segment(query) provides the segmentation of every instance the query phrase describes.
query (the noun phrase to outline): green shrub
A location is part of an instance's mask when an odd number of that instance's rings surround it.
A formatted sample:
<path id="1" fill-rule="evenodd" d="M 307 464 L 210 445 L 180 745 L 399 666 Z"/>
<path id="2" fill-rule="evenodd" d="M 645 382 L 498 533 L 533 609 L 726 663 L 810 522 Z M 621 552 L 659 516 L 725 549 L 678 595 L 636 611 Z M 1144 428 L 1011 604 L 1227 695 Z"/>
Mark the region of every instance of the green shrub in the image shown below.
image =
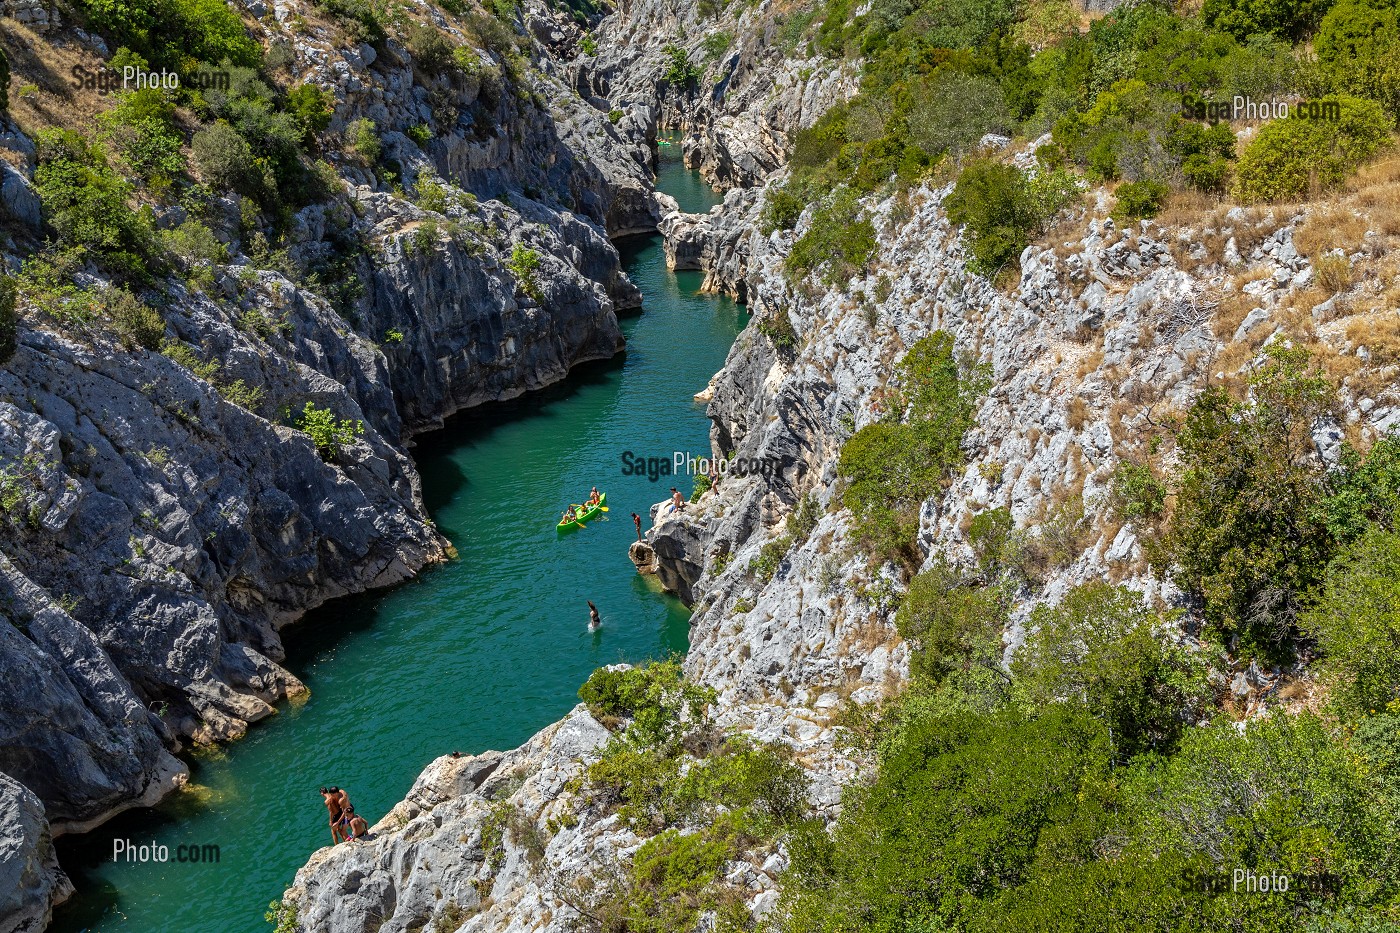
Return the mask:
<path id="1" fill-rule="evenodd" d="M 115 149 L 139 177 L 154 187 L 164 188 L 184 170 L 184 159 L 180 149 L 184 139 L 174 126 L 174 107 L 162 90 L 146 88 L 118 95 L 117 103 L 112 109 L 100 115 L 98 119 L 103 139 Z"/>
<path id="2" fill-rule="evenodd" d="M 1393 4 L 1368 0 L 1339 0 L 1323 19 L 1315 40 L 1319 72 L 1333 91 L 1373 99 L 1385 106 L 1393 118 L 1400 114 L 1400 18 Z"/>
<path id="3" fill-rule="evenodd" d="M 686 89 L 701 77 L 702 71 L 690 61 L 688 50 L 675 44 L 669 44 L 663 48 L 666 64 L 660 79 L 675 88 Z"/>
<path id="4" fill-rule="evenodd" d="M 1387 530 L 1398 530 L 1397 521 L 1400 517 L 1400 434 L 1392 433 L 1378 440 L 1364 458 L 1350 445 L 1344 445 L 1339 462 L 1327 477 L 1328 493 L 1323 503 L 1323 512 L 1329 532 L 1338 542 L 1349 543 L 1363 536 L 1374 525 Z"/>
<path id="5" fill-rule="evenodd" d="M 703 473 L 697 473 L 694 478 L 694 484 L 692 493 L 689 500 L 692 503 L 698 503 L 705 492 L 711 488 L 711 483 L 708 475 Z"/>
<path id="6" fill-rule="evenodd" d="M 793 245 L 785 261 L 785 266 L 790 272 L 807 274 L 822 268 L 824 281 L 830 285 L 846 280 L 863 270 L 873 257 L 876 247 L 876 231 L 859 202 L 857 192 L 850 188 L 842 188 L 819 205 L 814 211 L 808 229 Z"/>
<path id="7" fill-rule="evenodd" d="M 1267 34 L 1282 39 L 1297 41 L 1313 30 L 1327 11 L 1332 0 L 1205 0 L 1202 12 L 1206 22 L 1212 27 L 1231 34 L 1242 41 L 1256 35 Z"/>
<path id="8" fill-rule="evenodd" d="M 366 164 L 373 165 L 378 162 L 382 154 L 382 146 L 377 129 L 373 121 L 367 118 L 360 118 L 350 123 L 346 130 L 346 143 L 350 150 Z"/>
<path id="9" fill-rule="evenodd" d="M 6 363 L 13 357 L 18 345 L 18 314 L 17 307 L 18 287 L 14 277 L 7 274 L 0 274 L 0 364 Z"/>
<path id="10" fill-rule="evenodd" d="M 764 317 L 757 319 L 755 325 L 757 330 L 771 341 L 774 346 L 781 349 L 788 349 L 794 347 L 797 342 L 797 335 L 788 312 L 780 306 Z"/>
<path id="11" fill-rule="evenodd" d="M 909 668 L 918 682 L 931 686 L 940 686 L 952 675 L 971 672 L 989 677 L 993 681 L 1010 682 L 1002 668 L 1002 632 L 1008 620 L 1009 605 L 1005 594 L 997 589 L 966 584 L 947 564 L 938 563 L 911 579 L 908 591 L 896 612 L 895 622 L 899 633 L 914 647 Z"/>
<path id="12" fill-rule="evenodd" d="M 589 57 L 593 57 L 597 55 L 598 50 L 596 41 L 591 33 L 586 33 L 580 41 L 580 49 L 583 54 Z"/>
<path id="13" fill-rule="evenodd" d="M 512 248 L 512 253 L 505 266 L 516 281 L 516 289 L 537 302 L 542 301 L 542 291 L 538 282 L 537 273 L 540 266 L 540 256 L 538 252 L 522 243 L 515 243 Z"/>
<path id="14" fill-rule="evenodd" d="M 260 197 L 263 193 L 264 177 L 255 163 L 253 152 L 247 141 L 228 123 L 220 121 L 199 131 L 194 135 L 191 148 L 195 166 L 205 183 L 216 189 L 236 191 L 252 197 Z"/>
<path id="15" fill-rule="evenodd" d="M 1110 745 L 1105 727 L 1082 710 L 1055 704 L 1036 716 L 1012 710 L 991 714 L 960 712 L 917 715 L 905 724 L 881 756 L 878 776 L 871 785 L 848 785 L 840 818 L 831 837 L 818 824 L 803 828 L 788 842 L 793 865 L 783 880 L 787 933 L 847 930 L 961 930 L 968 918 L 1024 879 L 1039 859 L 1074 853 L 1078 837 L 1099 826 L 1110 773 Z"/>
<path id="16" fill-rule="evenodd" d="M 431 24 L 420 22 L 409 28 L 405 43 L 417 66 L 425 73 L 435 76 L 443 74 L 455 64 L 453 56 L 454 46 L 442 32 Z"/>
<path id="17" fill-rule="evenodd" d="M 124 289 L 115 288 L 104 291 L 105 311 L 115 331 L 128 349 L 139 347 L 154 351 L 160 349 L 164 338 L 166 324 L 161 315 L 155 310 Z"/>
<path id="18" fill-rule="evenodd" d="M 968 542 L 983 573 L 990 578 L 995 578 L 1005 570 L 1018 563 L 1019 541 L 1014 529 L 1014 522 L 1009 509 L 1003 506 L 981 512 L 973 517 L 967 531 Z"/>
<path id="19" fill-rule="evenodd" d="M 596 718 L 630 717 L 632 721 L 627 731 L 627 737 L 632 744 L 643 747 L 669 743 L 704 719 L 706 707 L 714 700 L 713 692 L 685 682 L 678 661 L 672 659 L 622 671 L 599 668 L 580 689 L 579 696 Z"/>
<path id="20" fill-rule="evenodd" d="M 765 203 L 760 222 L 760 229 L 764 235 L 769 235 L 777 230 L 790 230 L 795 227 L 806 205 L 805 200 L 788 185 L 768 188 L 765 194 Z"/>
<path id="21" fill-rule="evenodd" d="M 206 225 L 190 218 L 174 229 L 161 232 L 161 242 L 170 253 L 174 255 L 185 272 L 187 281 L 193 285 L 206 289 L 214 284 L 213 266 L 229 262 L 227 248 Z"/>
<path id="22" fill-rule="evenodd" d="M 1145 179 L 1140 181 L 1121 183 L 1114 193 L 1117 200 L 1113 213 L 1114 218 L 1120 221 L 1136 220 L 1155 217 L 1161 210 L 1169 191 L 1168 184 L 1155 180 Z"/>
<path id="23" fill-rule="evenodd" d="M 254 68 L 261 62 L 261 46 L 248 35 L 239 17 L 224 0 L 79 0 L 90 27 L 108 39 L 113 46 L 123 46 L 136 52 L 155 65 L 190 71 L 199 63 L 215 65 L 225 62 Z"/>
<path id="24" fill-rule="evenodd" d="M 157 260 L 155 227 L 149 213 L 133 211 L 129 205 L 131 188 L 109 165 L 102 147 L 70 130 L 44 130 L 36 138 L 39 163 L 34 177 L 45 215 L 65 245 L 83 247 L 94 253 L 94 258 L 122 277 L 143 280 L 149 275 L 151 262 Z"/>
<path id="25" fill-rule="evenodd" d="M 1116 467 L 1113 475 L 1110 498 L 1110 505 L 1114 513 L 1120 520 L 1131 521 L 1138 519 L 1154 520 L 1162 514 L 1166 506 L 1167 489 L 1164 483 L 1158 479 L 1149 467 L 1123 461 Z"/>
<path id="26" fill-rule="evenodd" d="M 1078 702 L 1111 725 L 1116 754 L 1130 756 L 1146 749 L 1164 750 L 1172 746 L 1190 718 L 1195 719 L 1208 697 L 1204 661 L 1184 648 L 1162 640 L 1157 633 L 1173 620 L 1152 611 L 1139 594 L 1097 581 L 1074 588 L 1054 608 L 1043 604 L 1034 610 L 1027 626 L 1032 633 L 1016 657 L 1014 669 L 1019 685 L 1032 704 L 1039 706 L 1061 701 Z"/>
<path id="27" fill-rule="evenodd" d="M 900 386 L 893 420 L 865 426 L 844 443 L 837 472 L 846 482 L 841 502 L 854 513 L 856 534 L 874 554 L 917 566 L 916 542 L 919 508 L 962 461 L 961 441 L 965 432 L 972 425 L 976 399 L 985 389 L 985 379 L 979 372 L 965 371 L 953 354 L 952 338 L 941 330 L 914 343 L 898 367 Z"/>
<path id="28" fill-rule="evenodd" d="M 318 10 L 332 17 L 353 41 L 378 45 L 388 37 L 377 6 L 372 0 L 316 0 L 315 5 Z"/>
<path id="29" fill-rule="evenodd" d="M 1301 629 L 1316 641 L 1325 658 L 1325 668 L 1340 680 L 1333 697 L 1353 717 L 1359 719 L 1400 699 L 1400 536 L 1373 526 L 1361 539 L 1340 554 L 1330 567 L 1317 604 L 1299 620 Z"/>
<path id="30" fill-rule="evenodd" d="M 1330 95 L 1315 102 L 1320 105 L 1335 104 L 1340 108 L 1340 120 L 1334 121 L 1311 119 L 1295 115 L 1266 124 L 1243 152 L 1236 168 L 1235 197 L 1245 202 L 1291 199 L 1314 195 L 1337 186 L 1355 169 L 1389 143 L 1394 121 L 1374 102 L 1341 95 Z"/>
<path id="31" fill-rule="evenodd" d="M 815 496 L 809 493 L 800 500 L 788 520 L 788 528 L 794 539 L 800 542 L 807 540 L 819 522 L 822 512 L 822 506 Z"/>
<path id="32" fill-rule="evenodd" d="M 607 117 L 610 123 L 617 125 L 624 115 L 622 110 L 614 108 L 608 112 Z"/>
<path id="33" fill-rule="evenodd" d="M 1327 565 L 1333 547 L 1321 507 L 1323 466 L 1310 434 L 1330 409 L 1335 392 L 1325 376 L 1313 368 L 1307 351 L 1274 344 L 1266 348 L 1267 362 L 1251 375 L 1251 400 L 1237 402 L 1220 388 L 1207 388 L 1192 406 L 1176 439 L 1181 469 L 1176 485 L 1176 503 L 1168 521 L 1161 561 L 1174 564 L 1176 582 L 1202 600 L 1207 621 L 1225 635 L 1239 635 L 1247 649 L 1273 656 L 1289 653 L 1295 616 Z"/>
<path id="34" fill-rule="evenodd" d="M 723 57 L 733 44 L 733 36 L 730 32 L 722 30 L 707 35 L 701 45 L 708 62 L 714 62 Z"/>
<path id="35" fill-rule="evenodd" d="M 301 130 L 301 142 L 306 145 L 313 145 L 316 135 L 327 129 L 334 113 L 335 97 L 332 92 L 311 83 L 303 83 L 290 90 L 287 95 L 287 108 Z"/>
<path id="36" fill-rule="evenodd" d="M 781 565 L 782 561 L 792 546 L 793 540 L 789 534 L 768 542 L 763 545 L 758 556 L 749 565 L 748 570 L 760 581 L 765 584 L 771 580 Z"/>
<path id="37" fill-rule="evenodd" d="M 363 421 L 346 419 L 337 421 L 333 412 L 328 409 L 319 409 L 309 400 L 293 424 L 296 428 L 309 436 L 324 459 L 329 460 L 337 456 L 343 446 L 354 443 L 364 432 Z"/>
<path id="38" fill-rule="evenodd" d="M 966 226 L 973 258 L 968 267 L 982 274 L 992 274 L 1018 259 L 1031 240 L 1078 189 L 1066 176 L 1048 173 L 1037 183 L 1016 167 L 991 160 L 974 160 L 963 169 L 953 190 L 944 203 L 950 221 Z"/>
<path id="39" fill-rule="evenodd" d="M 992 78 L 970 75 L 950 69 L 940 69 L 932 78 L 912 83 L 909 89 L 910 99 L 907 112 L 910 140 L 932 158 L 948 153 L 957 156 L 969 151 L 985 134 L 1006 132 L 1014 126 L 1001 86 Z"/>

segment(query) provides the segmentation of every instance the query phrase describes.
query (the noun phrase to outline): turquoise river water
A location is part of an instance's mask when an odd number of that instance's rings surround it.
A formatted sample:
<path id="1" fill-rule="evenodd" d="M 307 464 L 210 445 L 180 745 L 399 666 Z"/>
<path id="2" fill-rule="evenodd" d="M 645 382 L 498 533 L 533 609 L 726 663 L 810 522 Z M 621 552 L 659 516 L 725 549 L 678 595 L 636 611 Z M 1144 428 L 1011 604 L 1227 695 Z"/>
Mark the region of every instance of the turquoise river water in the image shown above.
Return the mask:
<path id="1" fill-rule="evenodd" d="M 658 235 L 619 242 L 626 268 L 644 293 L 644 312 L 622 320 L 628 351 L 615 360 L 581 367 L 563 384 L 519 400 L 456 417 L 443 430 L 419 439 L 414 455 L 423 476 L 425 504 L 461 557 L 393 590 L 330 603 L 285 633 L 288 667 L 310 687 L 310 698 L 253 727 L 247 737 L 218 753 L 191 760 L 192 788 L 156 808 L 125 813 L 85 837 L 60 840 L 60 859 L 80 892 L 57 911 L 52 931 L 267 933 L 263 912 L 314 850 L 330 842 L 319 786 L 339 783 L 372 824 L 403 796 L 425 764 L 444 753 L 513 748 L 573 707 L 579 685 L 599 665 L 664 656 L 687 648 L 688 612 L 677 601 L 651 590 L 628 561 L 627 546 L 636 537 L 629 513 L 647 514 L 673 483 L 622 474 L 622 452 L 669 458 L 674 450 L 708 453 L 708 423 L 692 397 L 720 366 L 746 318 L 732 302 L 698 293 L 699 273 L 667 271 Z M 659 185 L 690 211 L 705 211 L 718 197 L 664 148 Z M 609 495 L 607 519 L 560 538 L 553 525 L 567 503 L 580 501 L 594 484 Z M 114 840 L 166 845 L 170 863 L 134 864 L 112 861 Z M 178 844 L 219 845 L 218 864 L 175 864 L 174 853 Z M 586 632 L 588 598 L 596 602 L 605 623 L 599 633 Z"/>

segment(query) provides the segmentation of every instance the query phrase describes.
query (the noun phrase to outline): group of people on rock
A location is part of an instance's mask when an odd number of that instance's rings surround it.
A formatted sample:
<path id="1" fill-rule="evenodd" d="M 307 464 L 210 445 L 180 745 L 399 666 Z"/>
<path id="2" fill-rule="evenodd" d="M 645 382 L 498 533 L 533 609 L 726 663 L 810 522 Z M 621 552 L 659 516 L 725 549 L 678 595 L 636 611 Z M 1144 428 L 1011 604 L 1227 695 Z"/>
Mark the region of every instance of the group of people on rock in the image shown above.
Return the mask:
<path id="1" fill-rule="evenodd" d="M 367 822 L 356 813 L 346 791 L 336 786 L 319 788 L 329 813 L 333 844 L 355 840 L 365 839 L 368 835 L 369 829 Z"/>

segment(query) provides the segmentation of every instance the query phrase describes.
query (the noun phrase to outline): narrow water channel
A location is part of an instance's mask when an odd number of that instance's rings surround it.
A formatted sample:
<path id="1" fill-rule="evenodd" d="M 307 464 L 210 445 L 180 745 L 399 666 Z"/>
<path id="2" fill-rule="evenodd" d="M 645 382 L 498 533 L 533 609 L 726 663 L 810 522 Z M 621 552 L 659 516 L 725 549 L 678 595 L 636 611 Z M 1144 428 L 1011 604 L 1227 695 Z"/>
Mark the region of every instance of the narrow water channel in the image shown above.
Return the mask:
<path id="1" fill-rule="evenodd" d="M 217 754 L 192 760 L 192 788 L 156 809 L 126 813 L 85 838 L 59 840 L 60 858 L 80 892 L 56 912 L 53 931 L 267 933 L 262 913 L 313 851 L 330 841 L 318 786 L 335 783 L 347 788 L 358 811 L 373 822 L 402 797 L 424 765 L 439 754 L 513 748 L 573 707 L 578 687 L 599 664 L 664 656 L 687 647 L 688 613 L 678 602 L 650 590 L 626 557 L 635 534 L 630 516 L 665 497 L 672 482 L 622 475 L 622 453 L 669 458 L 673 450 L 708 451 L 708 423 L 692 397 L 721 365 L 745 318 L 733 302 L 699 294 L 700 274 L 667 272 L 659 235 L 620 242 L 625 267 L 644 293 L 644 312 L 621 322 L 629 344 L 624 358 L 580 368 L 565 384 L 520 400 L 456 418 L 413 451 L 423 477 L 426 506 L 461 558 L 393 591 L 323 606 L 288 633 L 288 667 L 310 686 L 311 698 L 254 727 L 248 737 Z M 719 199 L 664 146 L 658 186 L 691 211 L 705 211 Z M 581 501 L 593 484 L 609 495 L 606 519 L 560 539 L 553 525 L 567 503 Z M 173 855 L 169 864 L 113 863 L 115 839 L 167 845 Z M 217 865 L 174 864 L 174 851 L 179 843 L 220 847 Z M 587 599 L 596 602 L 604 622 L 601 632 L 586 633 Z"/>

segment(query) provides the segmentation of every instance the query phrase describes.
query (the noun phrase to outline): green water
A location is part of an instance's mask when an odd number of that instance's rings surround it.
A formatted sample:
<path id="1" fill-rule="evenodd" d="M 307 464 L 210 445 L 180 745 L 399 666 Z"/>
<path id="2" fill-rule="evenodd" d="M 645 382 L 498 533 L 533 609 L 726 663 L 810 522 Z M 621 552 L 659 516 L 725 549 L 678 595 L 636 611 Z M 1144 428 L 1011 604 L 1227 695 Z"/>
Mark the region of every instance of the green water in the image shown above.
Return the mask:
<path id="1" fill-rule="evenodd" d="M 126 813 L 83 838 L 60 840 L 60 858 L 80 892 L 56 912 L 53 931 L 267 933 L 262 913 L 314 850 L 330 841 L 318 785 L 340 784 L 371 823 L 403 797 L 424 765 L 441 754 L 512 748 L 574 706 L 577 688 L 598 665 L 665 655 L 687 647 L 688 613 L 678 602 L 649 590 L 626 556 L 635 535 L 630 512 L 646 515 L 672 484 L 622 475 L 622 452 L 669 458 L 673 450 L 708 451 L 708 423 L 692 397 L 721 365 L 744 320 L 730 301 L 698 295 L 699 273 L 668 273 L 658 236 L 620 242 L 626 268 L 645 294 L 644 311 L 621 322 L 629 344 L 623 358 L 582 367 L 562 386 L 453 420 L 414 450 L 423 478 L 425 504 L 461 558 L 391 591 L 323 606 L 286 634 L 289 668 L 311 687 L 310 700 L 281 710 L 219 756 L 191 761 L 193 793 L 182 794 L 156 809 Z M 217 843 L 221 860 L 214 865 L 112 863 L 113 839 L 167 845 Z M 696 176 L 665 156 L 678 150 L 664 148 L 659 186 L 691 211 L 705 210 L 718 199 Z M 567 503 L 581 501 L 594 483 L 609 496 L 607 518 L 560 539 L 553 525 Z M 599 633 L 586 632 L 588 598 L 596 602 L 604 621 Z"/>

